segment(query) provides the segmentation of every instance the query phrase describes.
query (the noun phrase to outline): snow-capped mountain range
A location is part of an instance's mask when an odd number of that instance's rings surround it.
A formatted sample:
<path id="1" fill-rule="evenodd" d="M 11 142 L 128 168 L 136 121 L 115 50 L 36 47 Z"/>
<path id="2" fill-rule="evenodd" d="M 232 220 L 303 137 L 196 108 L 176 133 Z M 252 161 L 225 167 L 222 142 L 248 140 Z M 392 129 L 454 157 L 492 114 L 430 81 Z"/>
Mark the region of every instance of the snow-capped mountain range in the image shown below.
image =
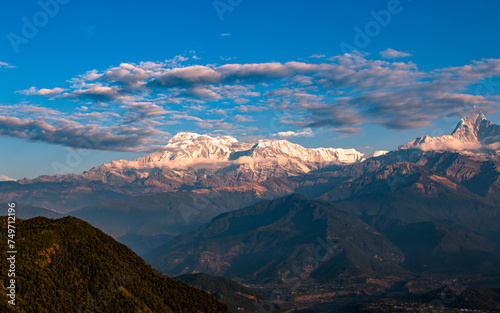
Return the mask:
<path id="1" fill-rule="evenodd" d="M 41 176 L 33 180 L 26 179 L 19 181 L 24 184 L 34 182 L 77 182 L 92 181 L 119 186 L 134 183 L 147 186 L 154 186 L 166 190 L 174 190 L 184 185 L 205 184 L 207 180 L 217 179 L 221 181 L 217 186 L 240 185 L 250 182 L 261 182 L 273 177 L 292 177 L 335 165 L 347 165 L 385 154 L 388 151 L 379 151 L 369 154 L 364 154 L 354 149 L 330 148 L 321 148 L 309 149 L 285 140 L 260 140 L 256 143 L 243 143 L 230 136 L 213 137 L 194 133 L 180 132 L 169 140 L 164 151 L 154 153 L 131 161 L 127 160 L 114 161 L 91 169 L 80 175 L 73 174 L 50 176 Z M 425 151 L 450 151 L 496 158 L 500 157 L 500 127 L 488 121 L 481 112 L 462 118 L 451 135 L 445 135 L 437 137 L 424 136 L 399 147 L 399 150 L 415 149 Z"/>
<path id="2" fill-rule="evenodd" d="M 364 154 L 354 149 L 326 148 L 309 149 L 285 140 L 263 140 L 253 143 L 240 142 L 231 136 L 214 137 L 191 133 L 179 133 L 170 139 L 164 150 L 133 160 L 119 160 L 95 167 L 81 174 L 43 175 L 34 179 L 25 179 L 9 182 L 0 182 L 0 197 L 6 201 L 12 201 L 54 209 L 64 212 L 103 201 L 121 199 L 127 197 L 165 192 L 190 191 L 201 193 L 222 190 L 246 197 L 250 193 L 252 200 L 295 192 L 307 192 L 315 189 L 317 185 L 334 186 L 337 182 L 358 177 L 391 165 L 409 166 L 402 163 L 424 162 L 427 156 L 442 152 L 463 154 L 465 158 L 500 160 L 500 126 L 492 124 L 481 113 L 462 118 L 451 135 L 435 137 L 423 136 L 392 151 L 378 151 L 374 153 Z"/>
<path id="3" fill-rule="evenodd" d="M 162 183 L 194 184 L 214 175 L 220 175 L 233 181 L 237 184 L 252 181 L 260 182 L 272 177 L 287 177 L 299 175 L 323 168 L 327 166 L 348 164 L 364 160 L 365 154 L 354 149 L 326 148 L 309 149 L 285 140 L 260 140 L 256 143 L 242 143 L 229 136 L 214 137 L 192 133 L 181 132 L 170 139 L 164 151 L 154 153 L 131 161 L 125 160 L 114 161 L 94 168 L 79 175 L 59 175 L 55 181 L 73 181 L 83 179 L 107 183 L 124 184 L 138 180 L 147 180 L 151 178 Z M 382 155 L 387 151 L 378 151 L 374 155 Z M 365 157 L 370 157 L 374 154 L 370 154 Z"/>
<path id="4" fill-rule="evenodd" d="M 169 140 L 164 151 L 154 153 L 131 161 L 127 160 L 114 161 L 91 169 L 80 175 L 73 174 L 50 176 L 42 176 L 33 180 L 26 179 L 19 181 L 24 184 L 34 182 L 81 182 L 90 181 L 120 186 L 132 183 L 148 186 L 155 186 L 162 190 L 174 190 L 184 185 L 205 184 L 212 185 L 214 178 L 220 181 L 217 186 L 231 186 L 240 185 L 250 182 L 261 182 L 273 177 L 292 177 L 335 165 L 347 165 L 385 154 L 388 151 L 378 151 L 368 154 L 364 154 L 354 149 L 330 148 L 321 148 L 309 149 L 285 140 L 260 140 L 255 143 L 245 143 L 229 136 L 214 137 L 194 133 L 180 132 Z M 425 151 L 450 151 L 496 158 L 500 156 L 500 127 L 488 121 L 481 112 L 461 119 L 452 134 L 436 137 L 424 136 L 399 147 L 399 150 L 415 149 Z M 209 184 L 206 180 L 213 180 Z"/>

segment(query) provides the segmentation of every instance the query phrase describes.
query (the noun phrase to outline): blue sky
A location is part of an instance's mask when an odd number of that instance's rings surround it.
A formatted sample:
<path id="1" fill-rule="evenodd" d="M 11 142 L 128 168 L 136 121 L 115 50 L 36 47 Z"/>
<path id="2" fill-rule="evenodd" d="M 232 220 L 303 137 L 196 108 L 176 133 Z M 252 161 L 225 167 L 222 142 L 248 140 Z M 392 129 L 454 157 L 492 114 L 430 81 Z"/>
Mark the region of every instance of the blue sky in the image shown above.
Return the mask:
<path id="1" fill-rule="evenodd" d="M 273 1 L 226 0 L 214 1 L 55 1 L 3 2 L 0 16 L 0 82 L 0 174 L 15 179 L 55 173 L 54 162 L 66 166 L 65 170 L 77 173 L 114 159 L 131 159 L 161 148 L 170 137 L 181 131 L 234 136 L 241 140 L 255 141 L 261 138 L 285 139 L 309 147 L 352 147 L 364 152 L 380 149 L 392 149 L 423 134 L 436 136 L 451 132 L 460 116 L 476 105 L 493 121 L 499 125 L 500 51 L 498 15 L 500 4 L 496 1 L 471 2 L 467 1 Z M 92 149 L 74 154 L 75 147 Z M 341 48 L 349 46 L 359 51 L 355 52 Z"/>

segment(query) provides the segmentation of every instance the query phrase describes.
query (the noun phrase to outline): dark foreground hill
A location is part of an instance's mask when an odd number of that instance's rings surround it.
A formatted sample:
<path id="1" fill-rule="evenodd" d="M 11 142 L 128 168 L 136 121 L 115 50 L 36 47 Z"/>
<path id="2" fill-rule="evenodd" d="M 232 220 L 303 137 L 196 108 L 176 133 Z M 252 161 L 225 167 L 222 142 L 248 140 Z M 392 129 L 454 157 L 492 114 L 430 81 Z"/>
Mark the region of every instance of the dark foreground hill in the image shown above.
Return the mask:
<path id="1" fill-rule="evenodd" d="M 27 220 L 17 220 L 16 227 L 16 279 L 17 291 L 15 308 L 7 304 L 6 296 L 10 281 L 6 270 L 1 273 L 1 312 L 113 312 L 183 312 L 188 313 L 197 312 L 230 313 L 229 308 L 210 295 L 178 281 L 161 276 L 128 248 L 87 223 L 76 218 L 70 217 L 54 220 L 42 217 L 38 217 Z M 7 229 L 6 217 L 1 217 L 2 239 L 0 243 L 0 250 L 7 251 Z M 2 269 L 7 269 L 9 265 L 6 257 L 2 257 L 0 262 Z"/>

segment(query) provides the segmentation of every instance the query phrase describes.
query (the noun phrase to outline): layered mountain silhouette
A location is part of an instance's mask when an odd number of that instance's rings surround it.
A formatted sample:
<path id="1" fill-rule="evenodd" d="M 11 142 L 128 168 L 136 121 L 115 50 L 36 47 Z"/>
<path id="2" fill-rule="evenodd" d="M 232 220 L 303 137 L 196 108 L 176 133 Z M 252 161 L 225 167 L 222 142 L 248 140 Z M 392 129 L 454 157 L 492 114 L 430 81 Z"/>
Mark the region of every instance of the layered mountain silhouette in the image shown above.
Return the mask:
<path id="1" fill-rule="evenodd" d="M 494 161 L 478 159 L 450 152 L 440 153 L 431 152 L 424 155 L 419 155 L 414 162 L 400 162 L 388 165 L 359 176 L 347 179 L 319 197 L 320 199 L 338 203 L 338 207 L 349 212 L 361 215 L 388 215 L 408 222 L 437 221 L 452 225 L 458 225 L 485 235 L 494 237 L 499 228 L 500 214 L 499 198 L 500 194 L 500 164 Z M 365 162 L 359 166 L 370 167 L 372 162 Z"/>
<path id="2" fill-rule="evenodd" d="M 325 202 L 311 200 L 296 194 L 271 201 L 263 201 L 243 209 L 223 214 L 194 232 L 179 236 L 145 256 L 154 267 L 173 275 L 197 272 L 203 272 L 251 282 L 268 283 L 273 282 L 286 283 L 292 276 L 310 274 L 311 279 L 325 282 L 343 278 L 348 280 L 358 276 L 404 275 L 405 271 L 399 266 L 404 260 L 404 255 L 388 240 L 374 229 L 358 218 L 345 213 Z"/>
<path id="3" fill-rule="evenodd" d="M 273 199 L 294 193 L 336 203 L 338 208 L 359 215 L 387 215 L 409 222 L 433 221 L 456 226 L 492 238 L 499 234 L 500 176 L 500 163 L 491 155 L 484 157 L 484 149 L 476 155 L 470 151 L 444 150 L 433 151 L 414 145 L 369 157 L 350 150 L 334 149 L 306 149 L 285 141 L 261 141 L 257 144 L 240 143 L 230 136 L 212 137 L 187 133 L 182 133 L 172 138 L 165 151 L 132 161 L 118 161 L 95 168 L 81 175 L 42 176 L 36 179 L 0 183 L 0 196 L 19 202 L 64 211 L 87 221 L 126 244 L 141 255 L 179 234 L 195 230 L 219 214 L 239 209 L 263 199 Z M 465 143 L 494 141 L 498 127 L 479 114 L 461 119 L 450 138 Z M 185 166 L 178 170 L 172 168 L 181 164 Z"/>
<path id="4" fill-rule="evenodd" d="M 85 220 L 109 234 L 141 255 L 158 246 L 177 235 L 193 231 L 209 221 L 214 217 L 222 213 L 238 209 L 264 198 L 273 199 L 277 195 L 257 186 L 245 186 L 237 188 L 223 188 L 209 192 L 185 191 L 161 193 L 150 195 L 138 196 L 128 199 L 102 202 L 70 213 L 71 215 Z"/>
<path id="5" fill-rule="evenodd" d="M 409 223 L 385 216 L 366 216 L 361 219 L 353 215 L 347 214 L 326 202 L 311 200 L 297 194 L 271 201 L 263 201 L 243 209 L 221 215 L 194 232 L 179 236 L 146 255 L 153 266 L 173 275 L 201 272 L 218 275 L 253 283 L 286 283 L 286 270 L 306 271 L 301 265 L 302 260 L 309 260 L 308 279 L 323 283 L 358 277 L 409 277 L 408 273 L 459 273 L 500 274 L 500 258 L 498 244 L 488 239 L 451 226 L 433 222 Z M 324 250 L 320 257 L 314 255 L 315 249 Z"/>

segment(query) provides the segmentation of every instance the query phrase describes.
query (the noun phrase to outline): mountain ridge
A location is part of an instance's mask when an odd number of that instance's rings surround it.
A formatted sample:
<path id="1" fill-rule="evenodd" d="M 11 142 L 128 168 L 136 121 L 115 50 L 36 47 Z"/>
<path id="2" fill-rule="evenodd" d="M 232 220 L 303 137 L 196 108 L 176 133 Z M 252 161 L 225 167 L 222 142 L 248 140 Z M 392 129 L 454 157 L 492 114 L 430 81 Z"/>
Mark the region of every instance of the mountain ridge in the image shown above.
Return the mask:
<path id="1" fill-rule="evenodd" d="M 79 175 L 73 174 L 49 176 L 43 175 L 34 179 L 22 179 L 17 182 L 24 184 L 47 181 L 62 182 L 72 182 L 80 180 L 97 181 L 108 183 L 124 184 L 133 182 L 137 179 L 147 179 L 157 168 L 166 179 L 186 183 L 193 183 L 204 177 L 201 171 L 215 171 L 219 169 L 245 167 L 240 171 L 251 170 L 258 172 L 264 172 L 268 169 L 275 171 L 281 169 L 287 171 L 289 175 L 297 175 L 332 164 L 347 164 L 362 161 L 364 154 L 353 149 L 331 148 L 306 148 L 285 140 L 274 140 L 263 139 L 254 144 L 238 142 L 235 138 L 229 136 L 213 137 L 191 133 L 181 132 L 170 139 L 163 152 L 155 152 L 149 155 L 131 161 L 125 160 L 113 161 L 93 168 Z M 263 180 L 269 177 L 265 174 L 256 179 Z M 378 155 L 384 152 L 374 152 Z"/>
<path id="2" fill-rule="evenodd" d="M 240 279 L 248 282 L 283 283 L 285 270 L 300 265 L 301 259 L 316 258 L 318 267 L 310 273 L 313 280 L 320 281 L 332 281 L 338 279 L 353 279 L 358 276 L 377 275 L 378 270 L 390 275 L 405 275 L 406 271 L 399 267 L 404 258 L 399 250 L 376 231 L 356 217 L 335 208 L 331 203 L 315 200 L 310 200 L 298 193 L 274 200 L 265 200 L 239 210 L 221 214 L 194 232 L 179 236 L 144 256 L 154 267 L 172 275 L 200 272 Z M 318 249 L 322 251 L 321 258 L 315 254 Z"/>
<path id="3" fill-rule="evenodd" d="M 230 136 L 213 137 L 191 133 L 180 133 L 171 138 L 164 151 L 154 153 L 131 161 L 125 160 L 114 161 L 93 168 L 81 174 L 53 175 L 43 175 L 33 179 L 23 179 L 18 181 L 0 182 L 0 195 L 4 200 L 53 209 L 63 213 L 95 204 L 101 201 L 123 199 L 140 195 L 183 190 L 225 188 L 236 188 L 257 183 L 263 185 L 273 193 L 283 194 L 293 192 L 295 187 L 290 187 L 290 182 L 307 176 L 329 171 L 337 171 L 341 180 L 352 176 L 348 169 L 362 169 L 360 165 L 369 163 L 376 167 L 393 162 L 413 162 L 418 159 L 425 158 L 425 154 L 431 151 L 457 153 L 473 157 L 500 161 L 500 149 L 494 149 L 500 142 L 500 136 L 496 135 L 500 126 L 491 123 L 481 114 L 464 118 L 459 122 L 453 134 L 436 137 L 420 137 L 396 150 L 363 154 L 353 149 L 320 148 L 308 149 L 284 140 L 260 140 L 256 143 L 243 143 Z M 472 142 L 479 138 L 481 142 Z M 278 182 L 283 179 L 284 185 Z"/>

